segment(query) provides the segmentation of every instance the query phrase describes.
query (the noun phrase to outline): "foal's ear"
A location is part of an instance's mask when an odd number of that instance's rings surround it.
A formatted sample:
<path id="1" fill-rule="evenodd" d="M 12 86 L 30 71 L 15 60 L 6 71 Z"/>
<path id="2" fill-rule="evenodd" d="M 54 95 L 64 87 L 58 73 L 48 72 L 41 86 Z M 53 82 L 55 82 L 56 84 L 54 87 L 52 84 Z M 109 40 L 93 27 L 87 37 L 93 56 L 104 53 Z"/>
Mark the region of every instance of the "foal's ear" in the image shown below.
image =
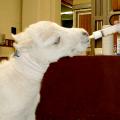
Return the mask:
<path id="1" fill-rule="evenodd" d="M 23 32 L 20 33 L 15 35 L 12 34 L 12 36 L 15 40 L 14 46 L 16 49 L 25 48 L 30 48 L 32 46 L 33 42 L 31 38 L 26 34 Z"/>
<path id="2" fill-rule="evenodd" d="M 25 36 L 23 32 L 20 33 L 15 35 L 13 34 L 10 35 L 14 38 L 15 42 L 17 42 L 17 43 L 23 40 L 25 40 Z"/>

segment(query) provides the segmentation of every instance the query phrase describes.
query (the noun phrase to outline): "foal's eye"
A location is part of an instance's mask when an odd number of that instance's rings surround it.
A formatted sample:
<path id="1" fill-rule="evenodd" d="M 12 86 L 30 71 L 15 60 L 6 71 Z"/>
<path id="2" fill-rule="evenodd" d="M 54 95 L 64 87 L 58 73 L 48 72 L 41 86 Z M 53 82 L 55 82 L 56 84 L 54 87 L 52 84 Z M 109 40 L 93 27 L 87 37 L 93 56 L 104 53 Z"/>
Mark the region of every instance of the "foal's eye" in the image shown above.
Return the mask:
<path id="1" fill-rule="evenodd" d="M 86 32 L 82 32 L 82 35 L 87 36 L 88 36 L 88 33 Z"/>
<path id="2" fill-rule="evenodd" d="M 60 42 L 60 37 L 58 37 L 54 43 L 54 45 L 58 45 Z"/>

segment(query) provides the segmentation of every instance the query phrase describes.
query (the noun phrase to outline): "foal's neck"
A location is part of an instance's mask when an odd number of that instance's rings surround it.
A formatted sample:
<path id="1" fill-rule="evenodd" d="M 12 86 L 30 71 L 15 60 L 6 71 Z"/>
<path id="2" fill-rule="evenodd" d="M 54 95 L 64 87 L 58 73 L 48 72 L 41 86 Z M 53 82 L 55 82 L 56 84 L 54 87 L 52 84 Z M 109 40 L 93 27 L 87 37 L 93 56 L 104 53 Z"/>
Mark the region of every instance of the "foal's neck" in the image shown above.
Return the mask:
<path id="1" fill-rule="evenodd" d="M 47 69 L 49 66 L 49 64 L 43 64 L 45 63 L 38 64 L 34 59 L 29 56 L 29 54 L 25 53 L 22 54 L 18 57 L 14 57 L 14 65 L 16 66 L 14 66 L 17 71 L 21 73 L 21 75 L 25 76 L 26 78 L 35 80 L 37 81 L 42 80 L 44 74 L 47 70 Z"/>

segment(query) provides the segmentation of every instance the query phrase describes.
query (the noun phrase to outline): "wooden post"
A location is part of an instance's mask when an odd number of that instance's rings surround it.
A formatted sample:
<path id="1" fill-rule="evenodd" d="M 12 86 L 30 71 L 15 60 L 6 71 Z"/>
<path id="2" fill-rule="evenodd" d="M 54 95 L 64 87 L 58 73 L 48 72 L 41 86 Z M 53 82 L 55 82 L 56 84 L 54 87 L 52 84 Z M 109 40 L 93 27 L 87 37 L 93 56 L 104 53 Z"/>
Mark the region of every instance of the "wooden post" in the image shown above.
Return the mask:
<path id="1" fill-rule="evenodd" d="M 95 40 L 93 39 L 90 40 L 91 50 L 91 56 L 95 56 Z"/>

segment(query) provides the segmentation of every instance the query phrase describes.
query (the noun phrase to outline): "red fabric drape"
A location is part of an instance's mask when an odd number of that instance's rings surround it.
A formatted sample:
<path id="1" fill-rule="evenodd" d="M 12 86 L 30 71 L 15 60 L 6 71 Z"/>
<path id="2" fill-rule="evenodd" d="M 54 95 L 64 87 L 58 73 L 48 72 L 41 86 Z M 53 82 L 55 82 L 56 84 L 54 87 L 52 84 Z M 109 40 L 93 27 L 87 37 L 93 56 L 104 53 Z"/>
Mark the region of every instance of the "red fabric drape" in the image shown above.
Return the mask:
<path id="1" fill-rule="evenodd" d="M 41 92 L 41 101 L 39 105 L 38 106 L 36 114 L 37 118 L 37 120 L 120 120 L 120 57 L 118 56 L 94 56 L 96 57 L 90 56 L 86 57 L 88 56 L 83 57 L 82 55 L 82 57 L 66 58 L 61 59 L 57 63 L 51 64 L 43 79 Z"/>

